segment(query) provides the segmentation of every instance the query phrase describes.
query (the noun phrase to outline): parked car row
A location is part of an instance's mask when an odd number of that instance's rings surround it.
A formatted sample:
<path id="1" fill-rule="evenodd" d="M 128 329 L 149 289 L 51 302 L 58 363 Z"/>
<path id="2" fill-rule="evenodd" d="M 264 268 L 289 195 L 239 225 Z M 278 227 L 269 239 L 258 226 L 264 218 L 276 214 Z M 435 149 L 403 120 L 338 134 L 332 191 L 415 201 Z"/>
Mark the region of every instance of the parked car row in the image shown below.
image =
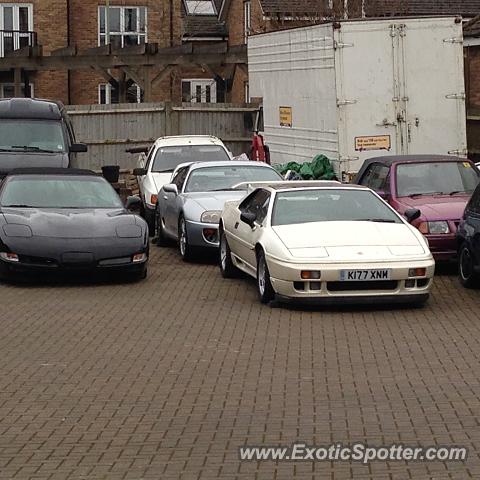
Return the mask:
<path id="1" fill-rule="evenodd" d="M 274 298 L 331 301 L 378 302 L 405 302 L 421 304 L 428 298 L 434 271 L 434 261 L 452 260 L 458 257 L 461 281 L 467 287 L 479 283 L 480 269 L 474 250 L 473 235 L 468 236 L 474 202 L 478 197 L 478 222 L 480 230 L 480 192 L 472 197 L 463 219 L 463 211 L 479 181 L 480 172 L 472 162 L 458 157 L 420 155 L 403 157 L 380 157 L 367 160 L 351 186 L 335 182 L 286 182 L 268 165 L 249 162 L 192 162 L 178 165 L 171 178 L 159 191 L 155 219 L 156 238 L 160 247 L 176 240 L 182 259 L 191 260 L 199 248 L 219 249 L 220 269 L 224 277 L 233 276 L 242 271 L 256 278 L 260 300 L 266 302 Z M 239 173 L 243 169 L 250 173 L 243 179 Z"/>
<path id="2" fill-rule="evenodd" d="M 275 169 L 265 163 L 235 160 L 220 139 L 210 136 L 181 136 L 160 138 L 140 160 L 134 174 L 138 179 L 141 197 L 130 197 L 124 206 L 109 182 L 90 171 L 73 169 L 70 156 L 86 148 L 76 143 L 72 126 L 61 104 L 46 101 L 14 99 L 0 102 L 0 156 L 0 170 L 5 177 L 0 186 L 0 276 L 7 277 L 28 272 L 112 271 L 125 272 L 136 278 L 146 278 L 150 236 L 154 236 L 158 245 L 164 246 L 176 241 L 183 259 L 190 262 L 202 248 L 218 252 L 220 269 L 223 277 L 232 277 L 241 271 L 256 278 L 260 300 L 265 303 L 275 298 L 330 302 L 405 302 L 421 304 L 428 298 L 436 261 L 458 259 L 460 280 L 467 288 L 480 284 L 480 191 L 476 190 L 480 176 L 477 166 L 468 160 L 451 156 L 428 155 L 375 157 L 365 162 L 352 185 L 331 181 L 286 181 Z M 14 167 L 33 164 L 33 156 L 42 168 L 18 169 Z"/>

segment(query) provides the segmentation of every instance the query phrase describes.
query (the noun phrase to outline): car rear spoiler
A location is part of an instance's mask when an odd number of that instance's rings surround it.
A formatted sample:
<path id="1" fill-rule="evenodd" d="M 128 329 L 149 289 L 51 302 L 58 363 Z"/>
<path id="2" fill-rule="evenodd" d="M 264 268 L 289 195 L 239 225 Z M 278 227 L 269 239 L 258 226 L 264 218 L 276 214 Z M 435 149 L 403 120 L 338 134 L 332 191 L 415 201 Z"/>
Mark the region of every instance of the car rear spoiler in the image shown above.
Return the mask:
<path id="1" fill-rule="evenodd" d="M 267 187 L 276 185 L 285 186 L 291 186 L 293 181 L 284 181 L 281 180 L 277 181 L 267 181 L 269 182 L 262 181 L 246 182 L 242 182 L 233 186 L 232 189 L 245 190 L 249 193 L 255 189 L 261 187 Z M 301 180 L 302 185 L 315 187 L 327 183 L 336 183 L 341 184 L 341 182 L 334 180 Z"/>

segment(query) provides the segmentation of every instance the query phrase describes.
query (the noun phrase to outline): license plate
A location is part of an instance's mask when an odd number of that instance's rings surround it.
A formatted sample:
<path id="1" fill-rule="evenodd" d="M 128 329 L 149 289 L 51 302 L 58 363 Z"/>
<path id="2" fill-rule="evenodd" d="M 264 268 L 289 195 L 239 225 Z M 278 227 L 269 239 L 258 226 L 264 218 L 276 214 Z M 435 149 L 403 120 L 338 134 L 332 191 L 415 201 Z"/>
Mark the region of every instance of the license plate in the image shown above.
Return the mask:
<path id="1" fill-rule="evenodd" d="M 391 276 L 391 269 L 371 269 L 367 270 L 340 270 L 340 281 L 371 281 L 386 280 L 390 280 Z"/>

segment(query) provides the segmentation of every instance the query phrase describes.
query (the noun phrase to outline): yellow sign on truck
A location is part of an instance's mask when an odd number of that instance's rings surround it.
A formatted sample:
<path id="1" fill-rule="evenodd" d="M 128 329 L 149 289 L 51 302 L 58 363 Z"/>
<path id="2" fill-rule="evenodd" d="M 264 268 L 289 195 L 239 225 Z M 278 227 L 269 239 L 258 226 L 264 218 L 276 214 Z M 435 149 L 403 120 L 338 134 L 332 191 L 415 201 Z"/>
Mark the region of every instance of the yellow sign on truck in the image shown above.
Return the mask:
<path id="1" fill-rule="evenodd" d="M 280 126 L 288 127 L 292 127 L 292 107 L 284 106 L 280 106 L 279 108 Z"/>
<path id="2" fill-rule="evenodd" d="M 377 135 L 375 136 L 361 136 L 355 137 L 355 151 L 378 150 L 391 150 L 391 139 L 390 135 Z"/>

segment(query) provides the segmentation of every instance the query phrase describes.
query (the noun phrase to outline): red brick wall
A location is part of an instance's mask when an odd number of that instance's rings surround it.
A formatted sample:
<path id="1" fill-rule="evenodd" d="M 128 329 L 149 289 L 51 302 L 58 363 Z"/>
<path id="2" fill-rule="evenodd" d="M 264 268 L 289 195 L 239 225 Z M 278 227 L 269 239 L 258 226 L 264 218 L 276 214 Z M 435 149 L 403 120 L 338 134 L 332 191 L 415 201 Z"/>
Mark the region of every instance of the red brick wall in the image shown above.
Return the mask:
<path id="1" fill-rule="evenodd" d="M 70 21 L 72 36 L 72 43 L 82 50 L 98 46 L 98 7 L 105 4 L 105 0 L 72 0 L 72 11 L 70 17 Z M 171 42 L 170 33 L 170 0 L 112 0 L 109 5 L 115 6 L 123 5 L 128 6 L 147 6 L 147 37 L 149 43 L 158 43 L 160 48 L 169 47 Z M 98 103 L 98 85 L 106 82 L 102 76 L 89 70 L 71 73 L 71 93 L 72 103 L 79 104 L 85 104 Z M 178 45 L 181 41 L 181 0 L 172 0 L 173 10 L 173 44 Z M 152 93 L 152 100 L 157 101 L 165 100 L 170 98 L 170 79 L 168 76 Z M 112 74 L 118 77 L 118 73 L 113 69 Z"/>
<path id="2" fill-rule="evenodd" d="M 48 54 L 53 50 L 60 48 L 66 45 L 67 39 L 67 15 L 66 0 L 15 0 L 15 4 L 24 3 L 33 4 L 33 30 L 37 32 L 39 44 L 43 45 L 43 50 L 44 54 Z M 67 72 L 51 72 L 41 71 L 30 75 L 30 82 L 34 84 L 34 94 L 38 97 L 58 99 L 66 103 L 68 101 Z"/>

